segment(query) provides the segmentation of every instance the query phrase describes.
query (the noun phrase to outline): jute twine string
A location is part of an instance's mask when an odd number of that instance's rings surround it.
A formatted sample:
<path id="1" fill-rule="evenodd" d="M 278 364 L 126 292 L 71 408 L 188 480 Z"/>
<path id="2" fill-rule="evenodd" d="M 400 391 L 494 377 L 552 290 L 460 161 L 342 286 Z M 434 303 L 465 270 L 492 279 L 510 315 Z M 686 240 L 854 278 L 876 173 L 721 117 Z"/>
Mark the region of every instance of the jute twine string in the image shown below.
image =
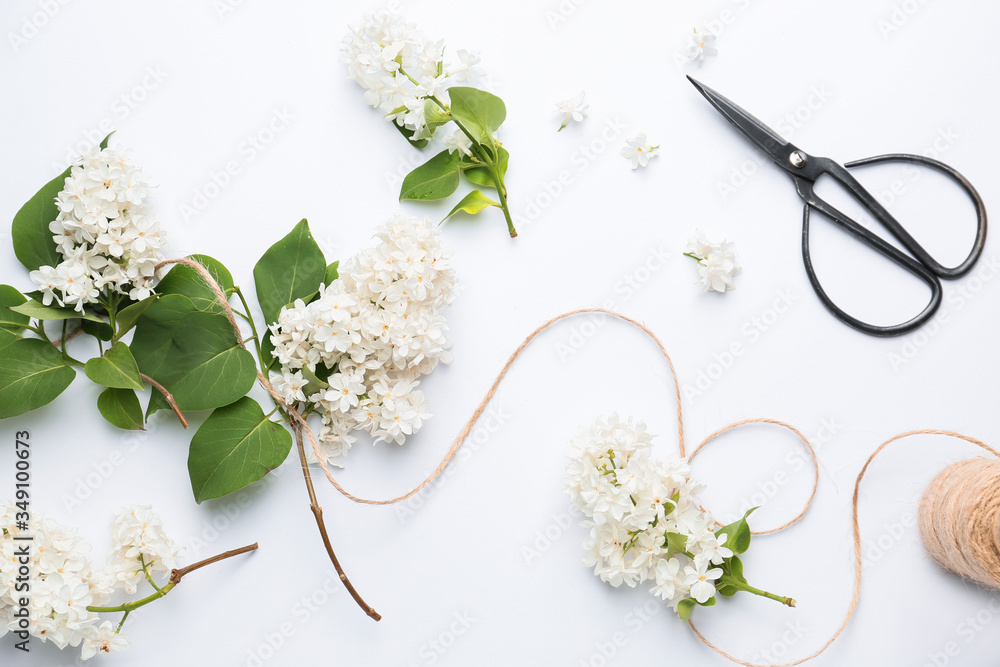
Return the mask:
<path id="1" fill-rule="evenodd" d="M 855 574 L 852 595 L 844 620 L 827 641 L 813 653 L 791 662 L 768 666 L 742 660 L 713 644 L 689 621 L 690 629 L 705 645 L 732 662 L 749 667 L 793 667 L 809 661 L 826 651 L 842 633 L 855 613 L 860 597 L 862 566 L 861 538 L 858 511 L 861 482 L 875 459 L 890 443 L 916 435 L 943 435 L 966 441 L 991 454 L 995 459 L 974 459 L 955 463 L 937 475 L 921 499 L 919 514 L 921 536 L 928 551 L 937 562 L 948 570 L 989 587 L 1000 588 L 1000 453 L 980 440 L 953 431 L 924 429 L 904 432 L 884 441 L 867 459 L 856 480 L 852 501 L 852 521 Z M 800 512 L 783 524 L 754 534 L 776 533 L 802 519 L 811 506 L 817 490 L 819 473 L 816 452 L 805 436 L 796 428 L 784 422 L 768 418 L 745 419 L 722 427 L 707 437 L 687 455 L 685 443 L 680 389 L 674 365 L 663 344 L 654 333 L 638 321 L 616 312 L 601 308 L 585 308 L 564 313 L 547 321 L 530 333 L 511 355 L 435 470 L 409 492 L 393 498 L 380 500 L 362 498 L 350 493 L 335 480 L 322 458 L 317 440 L 302 415 L 285 402 L 262 373 L 257 373 L 258 382 L 288 414 L 297 430 L 301 429 L 308 437 L 320 466 L 329 481 L 341 494 L 358 503 L 374 505 L 389 505 L 405 500 L 418 493 L 442 473 L 471 433 L 505 376 L 520 355 L 540 333 L 562 320 L 578 314 L 599 313 L 619 319 L 641 330 L 655 343 L 670 369 L 676 403 L 679 454 L 691 460 L 711 441 L 731 430 L 750 424 L 772 424 L 788 429 L 798 437 L 810 455 L 815 475 L 811 492 Z M 183 264 L 198 272 L 214 292 L 236 334 L 236 338 L 245 349 L 240 329 L 224 291 L 202 265 L 188 258 L 162 261 L 155 269 L 171 264 Z"/>

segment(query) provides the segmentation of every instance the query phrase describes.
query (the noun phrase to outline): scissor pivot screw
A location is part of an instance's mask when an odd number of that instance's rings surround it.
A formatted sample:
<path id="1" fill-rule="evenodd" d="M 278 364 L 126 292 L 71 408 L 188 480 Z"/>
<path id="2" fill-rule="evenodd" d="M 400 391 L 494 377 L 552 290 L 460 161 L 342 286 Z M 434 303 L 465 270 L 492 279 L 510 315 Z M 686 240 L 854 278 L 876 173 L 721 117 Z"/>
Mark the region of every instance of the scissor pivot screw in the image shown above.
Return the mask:
<path id="1" fill-rule="evenodd" d="M 807 162 L 807 158 L 806 154 L 801 151 L 797 150 L 792 152 L 789 156 L 789 161 L 791 165 L 797 168 L 801 168 L 805 167 Z"/>

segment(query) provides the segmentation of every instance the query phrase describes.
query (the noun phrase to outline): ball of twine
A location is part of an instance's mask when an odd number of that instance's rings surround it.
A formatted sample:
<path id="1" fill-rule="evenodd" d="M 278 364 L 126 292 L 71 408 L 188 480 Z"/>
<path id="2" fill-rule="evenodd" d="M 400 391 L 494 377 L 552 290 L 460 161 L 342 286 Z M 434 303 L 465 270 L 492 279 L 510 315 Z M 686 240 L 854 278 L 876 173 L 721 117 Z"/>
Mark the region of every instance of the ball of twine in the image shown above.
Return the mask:
<path id="1" fill-rule="evenodd" d="M 919 510 L 919 526 L 925 548 L 940 565 L 953 572 L 988 587 L 1000 589 L 1000 461 L 980 458 L 958 462 L 941 471 L 933 480 L 921 499 Z"/>

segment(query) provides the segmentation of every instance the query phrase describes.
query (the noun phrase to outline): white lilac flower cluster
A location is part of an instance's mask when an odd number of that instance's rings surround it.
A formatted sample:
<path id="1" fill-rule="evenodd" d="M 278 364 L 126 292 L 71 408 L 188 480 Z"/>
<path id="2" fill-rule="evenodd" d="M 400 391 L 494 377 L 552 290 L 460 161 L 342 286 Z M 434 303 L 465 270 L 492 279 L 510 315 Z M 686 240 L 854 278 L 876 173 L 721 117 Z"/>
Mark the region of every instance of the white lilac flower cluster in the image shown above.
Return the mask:
<path id="1" fill-rule="evenodd" d="M 632 588 L 649 580 L 652 593 L 667 601 L 676 612 L 681 600 L 692 598 L 700 604 L 716 595 L 715 582 L 724 572 L 719 566 L 734 553 L 725 546 L 728 536 L 725 532 L 716 537 L 714 518 L 702 508 L 698 496 L 703 487 L 691 479 L 687 461 L 676 457 L 659 461 L 651 457 L 651 437 L 642 423 L 612 415 L 582 430 L 571 444 L 565 489 L 572 500 L 588 518 L 581 524 L 591 531 L 583 546 L 588 553 L 584 560 L 601 579 L 617 587 L 623 583 Z"/>
<path id="2" fill-rule="evenodd" d="M 281 374 L 272 374 L 272 384 L 288 404 L 306 401 L 319 409 L 323 425 L 317 436 L 325 462 L 343 467 L 343 457 L 355 440 L 354 430 L 366 431 L 378 441 L 403 443 L 430 415 L 418 378 L 431 372 L 439 362 L 449 363 L 451 359 L 442 309 L 451 303 L 456 279 L 449 261 L 452 252 L 441 247 L 436 228 L 425 220 L 397 215 L 380 228 L 375 236 L 380 243 L 342 263 L 340 278 L 321 288 L 317 299 L 305 304 L 301 299 L 280 311 L 279 320 L 270 327 L 275 356 L 282 367 Z"/>
<path id="3" fill-rule="evenodd" d="M 19 528 L 16 520 L 18 508 L 10 503 L 0 504 L 0 638 L 8 632 L 26 632 L 44 642 L 51 641 L 60 648 L 81 646 L 81 657 L 85 660 L 97 654 L 125 650 L 130 644 L 108 620 L 102 623 L 98 613 L 87 610 L 88 606 L 104 606 L 119 588 L 134 594 L 136 584 L 143 576 L 143 564 L 149 573 L 168 572 L 175 567 L 176 546 L 163 533 L 159 519 L 146 505 L 116 510 L 117 516 L 112 525 L 113 543 L 106 567 L 96 568 L 88 557 L 91 546 L 76 535 L 76 530 L 64 527 L 40 514 L 33 514 L 26 530 Z M 20 617 L 20 600 L 26 596 L 29 601 L 27 618 Z M 30 596 L 17 586 L 30 576 Z M 15 538 L 32 536 L 31 542 Z M 21 556 L 27 543 L 28 557 Z"/>
<path id="4" fill-rule="evenodd" d="M 49 226 L 62 261 L 56 266 L 42 266 L 30 274 L 31 280 L 41 287 L 44 306 L 56 301 L 60 306 L 71 306 L 82 313 L 85 305 L 97 303 L 105 289 L 139 300 L 149 296 L 156 281 L 153 268 L 164 258 L 160 250 L 163 240 L 156 217 L 148 212 L 148 178 L 127 152 L 97 147 L 84 157 L 81 163 L 73 165 L 56 200 L 59 215 Z"/>
<path id="5" fill-rule="evenodd" d="M 428 97 L 433 96 L 447 104 L 447 89 L 453 85 L 472 83 L 485 76 L 478 55 L 462 49 L 456 50 L 457 62 L 445 62 L 444 40 L 430 43 L 413 23 L 383 10 L 365 16 L 363 26 L 346 34 L 341 51 L 342 61 L 347 64 L 350 78 L 363 86 L 365 102 L 384 113 L 387 119 L 412 132 L 414 140 L 429 138 L 433 130 L 426 122 L 425 105 Z M 459 135 L 460 129 L 452 139 L 457 144 L 465 145 Z"/>
<path id="6" fill-rule="evenodd" d="M 698 269 L 705 291 L 714 291 L 723 293 L 727 290 L 735 290 L 734 277 L 742 272 L 735 249 L 735 244 L 727 241 L 723 238 L 709 235 L 699 230 L 688 242 L 688 250 L 686 255 L 698 260 Z"/>

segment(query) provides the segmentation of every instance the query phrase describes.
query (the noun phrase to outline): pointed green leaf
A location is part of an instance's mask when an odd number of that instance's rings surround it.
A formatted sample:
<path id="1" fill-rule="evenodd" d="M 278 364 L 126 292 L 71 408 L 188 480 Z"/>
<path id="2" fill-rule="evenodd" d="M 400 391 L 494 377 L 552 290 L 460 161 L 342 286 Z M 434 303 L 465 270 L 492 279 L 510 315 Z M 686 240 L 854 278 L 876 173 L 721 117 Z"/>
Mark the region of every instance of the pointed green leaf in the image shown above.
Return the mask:
<path id="1" fill-rule="evenodd" d="M 679 533 L 669 532 L 665 534 L 665 545 L 668 550 L 668 556 L 686 553 L 687 536 Z"/>
<path id="2" fill-rule="evenodd" d="M 748 510 L 742 518 L 716 531 L 716 536 L 720 536 L 724 533 L 728 535 L 727 540 L 724 546 L 730 549 L 736 554 L 744 553 L 749 547 L 751 539 L 751 532 L 747 520 L 751 513 L 759 508 L 755 507 Z"/>
<path id="3" fill-rule="evenodd" d="M 134 391 L 130 389 L 108 388 L 99 395 L 97 402 L 99 411 L 109 423 L 121 429 L 130 430 L 143 430 L 144 423 L 141 405 Z"/>
<path id="4" fill-rule="evenodd" d="M 722 568 L 727 577 L 743 583 L 748 583 L 743 573 L 743 565 L 739 557 L 734 555 L 725 561 Z"/>
<path id="5" fill-rule="evenodd" d="M 117 313 L 116 322 L 118 330 L 112 338 L 116 342 L 122 338 L 126 333 L 136 326 L 138 320 L 148 307 L 157 299 L 157 295 L 151 295 L 145 299 L 131 304 Z"/>
<path id="6" fill-rule="evenodd" d="M 71 384 L 76 374 L 72 367 L 66 365 L 59 350 L 48 342 L 33 338 L 16 340 L 7 345 L 0 356 L 0 419 L 23 414 L 47 404 L 60 394 Z"/>
<path id="7" fill-rule="evenodd" d="M 139 320 L 130 348 L 141 372 L 161 383 L 173 396 L 181 410 L 205 410 L 227 405 L 246 395 L 256 379 L 256 365 L 252 354 L 241 347 L 226 316 L 218 312 L 200 311 L 188 297 L 173 294 L 164 296 L 149 306 Z M 168 406 L 159 392 L 153 391 L 146 416 Z"/>
<path id="8" fill-rule="evenodd" d="M 400 200 L 417 200 L 426 201 L 443 199 L 454 193 L 459 184 L 461 168 L 461 157 L 458 151 L 451 152 L 446 149 L 437 154 L 424 164 L 416 168 L 405 177 L 401 189 Z"/>
<path id="9" fill-rule="evenodd" d="M 324 284 L 328 286 L 333 282 L 339 278 L 339 260 L 328 265 L 325 272 L 324 280 Z"/>
<path id="10" fill-rule="evenodd" d="M 302 375 L 306 382 L 304 392 L 306 396 L 308 396 L 319 391 L 329 388 L 328 384 L 324 379 L 320 379 L 317 374 L 310 370 L 305 365 L 301 370 Z M 321 363 L 319 366 L 323 366 Z"/>
<path id="11" fill-rule="evenodd" d="M 62 307 L 54 305 L 46 306 L 39 302 L 31 299 L 17 306 L 11 307 L 10 310 L 32 318 L 44 321 L 52 321 L 76 319 L 82 319 L 97 323 L 103 323 L 101 319 L 92 313 L 88 312 L 82 312 L 66 307 Z"/>
<path id="12" fill-rule="evenodd" d="M 307 220 L 302 219 L 289 234 L 269 248 L 255 266 L 253 272 L 259 304 L 263 313 L 266 325 L 276 322 L 281 308 L 299 298 L 305 298 L 316 292 L 325 276 L 327 264 L 320 248 L 311 235 Z"/>
<path id="13" fill-rule="evenodd" d="M 106 351 L 103 356 L 90 359 L 85 365 L 85 373 L 92 381 L 103 386 L 113 388 L 142 390 L 144 387 L 138 366 L 128 346 L 122 342 L 118 342 Z"/>
<path id="14" fill-rule="evenodd" d="M 100 147 L 102 150 L 107 148 L 109 144 L 110 137 L 116 132 L 112 131 L 104 138 L 100 144 Z"/>
<path id="15" fill-rule="evenodd" d="M 494 135 L 504 121 L 506 116 L 505 104 L 499 97 L 478 89 L 469 87 L 453 87 L 448 90 L 450 102 L 451 115 L 460 122 L 475 136 L 484 144 L 494 145 Z"/>
<path id="16" fill-rule="evenodd" d="M 56 197 L 63 188 L 66 179 L 72 170 L 68 168 L 64 172 L 42 187 L 16 214 L 12 224 L 12 241 L 16 257 L 29 270 L 36 270 L 42 265 L 57 266 L 62 259 L 53 240 L 53 235 L 48 226 L 58 215 L 58 209 L 55 202 Z"/>
<path id="17" fill-rule="evenodd" d="M 194 268 L 181 264 L 175 264 L 165 276 L 161 279 L 156 288 L 157 293 L 162 295 L 171 294 L 182 294 L 191 299 L 200 310 L 216 310 L 223 312 L 223 308 L 218 302 L 217 296 L 204 279 Z M 188 259 L 194 260 L 206 268 L 226 294 L 234 288 L 234 283 L 230 272 L 222 263 L 215 259 L 206 255 L 189 255 Z"/>
<path id="18" fill-rule="evenodd" d="M 5 329 L 16 333 L 26 327 L 30 324 L 30 317 L 10 310 L 11 307 L 15 307 L 23 304 L 28 300 L 16 289 L 7 285 L 0 285 L 0 329 Z"/>
<path id="19" fill-rule="evenodd" d="M 460 211 L 473 215 L 491 206 L 502 207 L 499 203 L 491 199 L 478 190 L 473 190 L 460 201 L 442 221 L 442 223 Z"/>
<path id="20" fill-rule="evenodd" d="M 234 492 L 258 480 L 285 460 L 292 446 L 291 434 L 280 424 L 270 421 L 257 402 L 247 396 L 232 404 L 215 410 L 198 430 L 191 441 L 188 463 L 189 474 L 195 498 L 198 503 Z"/>

